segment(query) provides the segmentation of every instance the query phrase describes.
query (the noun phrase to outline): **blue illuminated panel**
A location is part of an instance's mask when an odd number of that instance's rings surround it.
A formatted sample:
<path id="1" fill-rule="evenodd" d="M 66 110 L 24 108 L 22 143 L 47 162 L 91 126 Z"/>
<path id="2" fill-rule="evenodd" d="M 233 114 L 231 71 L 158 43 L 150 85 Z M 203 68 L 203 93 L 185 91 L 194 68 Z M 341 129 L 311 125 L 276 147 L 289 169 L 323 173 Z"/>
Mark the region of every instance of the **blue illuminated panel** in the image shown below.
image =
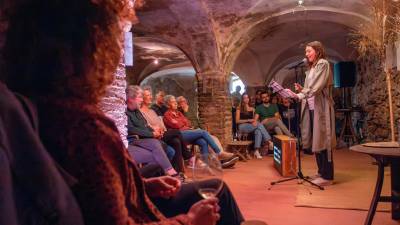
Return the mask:
<path id="1" fill-rule="evenodd" d="M 273 143 L 274 163 L 275 168 L 282 174 L 282 157 L 283 159 L 282 150 L 282 142 L 278 139 L 274 137 L 273 138 Z"/>

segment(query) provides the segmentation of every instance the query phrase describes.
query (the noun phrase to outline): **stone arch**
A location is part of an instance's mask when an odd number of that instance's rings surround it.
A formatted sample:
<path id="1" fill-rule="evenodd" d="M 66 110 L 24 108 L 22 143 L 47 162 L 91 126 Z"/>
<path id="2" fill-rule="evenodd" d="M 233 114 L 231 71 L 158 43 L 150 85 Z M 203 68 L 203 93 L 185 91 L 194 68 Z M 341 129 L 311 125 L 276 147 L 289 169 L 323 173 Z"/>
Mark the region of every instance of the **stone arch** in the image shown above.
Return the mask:
<path id="1" fill-rule="evenodd" d="M 251 24 L 250 26 L 242 26 L 245 28 L 239 33 L 231 37 L 227 44 L 226 51 L 223 59 L 224 70 L 228 71 L 232 70 L 234 63 L 239 55 L 248 45 L 253 39 L 267 32 L 272 28 L 286 23 L 302 21 L 318 21 L 335 23 L 354 29 L 361 23 L 366 23 L 371 22 L 369 18 L 363 15 L 354 12 L 341 10 L 328 7 L 307 7 L 307 10 L 293 13 L 293 9 L 283 11 L 267 16 L 263 17 L 256 22 Z M 307 17 L 304 16 L 306 12 Z"/>
<path id="2" fill-rule="evenodd" d="M 166 1 L 149 2 L 141 9 L 137 12 L 140 22 L 135 28 L 135 33 L 141 36 L 150 37 L 159 37 L 171 44 L 181 49 L 190 59 L 197 72 L 203 72 L 215 70 L 220 64 L 220 54 L 218 46 L 218 35 L 215 31 L 215 22 L 207 5 L 204 1 L 185 1 L 184 4 L 175 5 L 174 3 Z M 158 17 L 162 14 L 163 20 L 153 20 Z"/>
<path id="3" fill-rule="evenodd" d="M 292 66 L 302 59 L 304 56 L 303 52 L 301 50 L 301 54 L 292 54 L 291 58 L 286 56 L 291 54 L 289 53 L 283 52 L 278 56 L 275 58 L 271 64 L 274 65 L 266 72 L 271 76 L 265 76 L 264 83 L 265 84 L 269 83 L 272 78 L 276 79 L 276 77 L 280 75 L 285 70 L 291 66 Z M 325 45 L 325 49 L 327 53 L 329 56 L 328 60 L 332 62 L 343 61 L 349 60 L 349 58 L 346 58 L 343 54 L 339 52 L 335 49 L 330 47 L 329 45 Z M 285 77 L 280 78 L 282 79 L 277 79 L 278 82 L 283 81 L 288 78 L 290 79 L 292 76 L 290 72 L 286 73 Z M 291 46 L 286 50 L 289 51 L 295 47 Z"/>
<path id="4" fill-rule="evenodd" d="M 180 67 L 184 67 L 191 66 L 196 71 L 200 70 L 193 61 L 193 59 L 185 50 L 178 46 L 173 44 L 168 41 L 158 37 L 135 37 L 134 40 L 135 61 L 134 70 L 128 70 L 129 82 L 137 84 L 141 82 L 148 76 L 151 74 L 164 69 L 168 69 Z M 156 65 L 154 63 L 154 59 L 156 59 L 160 62 Z"/>

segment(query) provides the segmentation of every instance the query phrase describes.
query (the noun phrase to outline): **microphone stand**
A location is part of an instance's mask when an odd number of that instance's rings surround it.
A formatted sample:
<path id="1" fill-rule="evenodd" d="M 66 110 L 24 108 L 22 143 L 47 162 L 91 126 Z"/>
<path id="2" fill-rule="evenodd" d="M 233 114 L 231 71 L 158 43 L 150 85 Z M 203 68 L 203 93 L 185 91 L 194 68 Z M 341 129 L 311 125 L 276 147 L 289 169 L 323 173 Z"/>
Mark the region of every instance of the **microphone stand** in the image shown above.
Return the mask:
<path id="1" fill-rule="evenodd" d="M 296 155 L 298 163 L 298 168 L 296 176 L 291 177 L 282 179 L 275 181 L 270 182 L 270 186 L 268 189 L 270 191 L 274 184 L 275 185 L 281 183 L 293 180 L 298 180 L 298 184 L 302 184 L 305 182 L 321 190 L 325 189 L 321 186 L 312 182 L 310 177 L 308 176 L 304 176 L 303 172 L 302 174 L 301 157 L 302 146 L 301 139 L 300 125 L 301 117 L 301 104 L 297 103 L 295 107 L 296 107 L 296 112 L 298 116 L 297 126 L 298 144 L 296 147 Z M 296 82 L 298 82 L 297 68 L 302 65 L 300 64 L 295 67 L 293 67 L 295 74 L 296 78 Z"/>

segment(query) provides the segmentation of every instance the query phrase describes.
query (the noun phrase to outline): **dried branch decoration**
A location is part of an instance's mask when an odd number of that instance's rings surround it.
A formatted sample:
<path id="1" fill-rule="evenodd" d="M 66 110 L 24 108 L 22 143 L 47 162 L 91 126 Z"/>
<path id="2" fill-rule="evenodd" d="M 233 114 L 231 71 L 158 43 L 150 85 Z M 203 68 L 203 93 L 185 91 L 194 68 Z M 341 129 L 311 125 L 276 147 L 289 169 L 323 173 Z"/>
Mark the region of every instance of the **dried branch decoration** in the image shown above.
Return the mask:
<path id="1" fill-rule="evenodd" d="M 372 19 L 371 23 L 363 24 L 357 29 L 353 30 L 353 31 L 350 35 L 350 44 L 355 47 L 361 58 L 372 52 L 377 54 L 383 63 L 385 54 L 385 46 L 389 43 L 393 43 L 397 40 L 400 33 L 400 26 L 399 3 L 388 0 L 369 0 L 369 4 L 372 12 Z"/>
<path id="2" fill-rule="evenodd" d="M 389 115 L 390 119 L 391 139 L 392 143 L 396 143 L 397 147 L 399 143 L 395 142 L 394 122 L 393 103 L 392 98 L 391 71 L 386 63 L 386 46 L 393 46 L 395 42 L 399 39 L 400 29 L 399 2 L 390 0 L 370 0 L 369 4 L 370 4 L 373 17 L 371 23 L 360 26 L 360 28 L 355 30 L 350 35 L 351 39 L 350 44 L 352 44 L 359 53 L 360 58 L 377 56 L 380 63 L 385 72 L 387 84 L 389 107 Z"/>

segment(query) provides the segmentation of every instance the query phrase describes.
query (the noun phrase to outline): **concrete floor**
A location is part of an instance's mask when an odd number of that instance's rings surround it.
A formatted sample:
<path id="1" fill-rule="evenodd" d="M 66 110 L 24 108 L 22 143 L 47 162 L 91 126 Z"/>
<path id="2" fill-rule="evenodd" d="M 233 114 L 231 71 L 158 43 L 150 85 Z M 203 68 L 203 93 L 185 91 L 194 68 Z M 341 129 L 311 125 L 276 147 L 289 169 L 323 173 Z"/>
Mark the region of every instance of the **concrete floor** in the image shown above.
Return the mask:
<path id="1" fill-rule="evenodd" d="M 271 181 L 278 180 L 282 178 L 278 173 L 273 166 L 273 161 L 272 157 L 265 157 L 261 160 L 253 159 L 247 162 L 238 162 L 234 169 L 229 169 L 225 170 L 224 179 L 228 184 L 233 192 L 246 219 L 257 219 L 265 221 L 270 225 L 358 225 L 363 224 L 368 211 L 351 210 L 330 209 L 295 207 L 296 197 L 299 188 L 304 188 L 295 181 L 288 182 L 275 186 L 270 191 L 268 188 Z M 377 212 L 374 218 L 373 225 L 391 225 L 400 224 L 400 222 L 392 220 L 390 213 L 381 212 Z M 304 167 L 310 171 L 310 168 L 316 167 L 313 156 L 305 155 L 303 161 Z M 334 165 L 338 166 L 349 161 L 343 162 L 336 160 Z M 350 154 L 351 157 L 357 157 L 357 154 Z M 310 191 L 319 191 L 311 188 Z M 350 168 L 352 165 L 344 165 Z M 375 187 L 365 187 L 369 189 Z M 340 151 L 349 151 L 347 150 L 337 150 Z M 376 176 L 370 179 L 376 179 Z M 373 196 L 364 196 L 370 198 Z"/>

